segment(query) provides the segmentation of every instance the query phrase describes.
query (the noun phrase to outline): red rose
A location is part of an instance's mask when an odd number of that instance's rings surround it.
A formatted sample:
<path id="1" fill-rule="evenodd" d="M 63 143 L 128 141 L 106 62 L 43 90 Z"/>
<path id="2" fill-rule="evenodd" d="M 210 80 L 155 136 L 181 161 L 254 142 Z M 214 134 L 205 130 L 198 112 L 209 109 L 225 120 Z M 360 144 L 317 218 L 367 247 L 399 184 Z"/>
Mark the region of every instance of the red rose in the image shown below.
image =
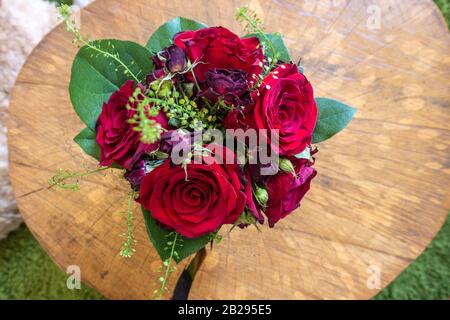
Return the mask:
<path id="1" fill-rule="evenodd" d="M 125 106 L 129 103 L 129 99 L 133 94 L 135 90 L 133 81 L 129 80 L 117 91 L 112 94 L 108 102 L 103 105 L 102 111 L 97 121 L 96 127 L 97 131 L 96 140 L 100 148 L 100 165 L 105 166 L 109 166 L 115 163 L 128 170 L 131 170 L 136 161 L 144 154 L 157 149 L 158 143 L 148 144 L 141 142 L 139 132 L 133 131 L 133 125 L 128 123 L 128 119 L 132 118 L 134 114 L 134 110 L 128 110 Z M 168 121 L 164 113 L 160 112 L 158 116 L 154 118 L 163 128 L 168 128 Z"/>
<path id="2" fill-rule="evenodd" d="M 254 81 L 253 74 L 259 76 L 262 71 L 262 62 L 264 58 L 261 46 L 259 40 L 255 37 L 251 37 L 242 39 L 227 29 L 222 27 L 212 27 L 203 29 L 196 31 L 185 31 L 177 34 L 174 38 L 174 44 L 183 49 L 191 63 L 200 62 L 194 69 L 196 77 L 199 82 L 205 81 L 207 71 L 214 68 L 235 69 L 241 70 L 246 72 L 248 81 Z"/>
<path id="3" fill-rule="evenodd" d="M 146 175 L 141 184 L 139 201 L 146 209 L 150 211 L 153 217 L 162 224 L 189 238 L 194 238 L 215 231 L 223 224 L 233 224 L 243 212 L 246 204 L 245 188 L 240 179 L 240 167 L 235 164 L 219 164 L 215 162 L 210 163 L 214 159 L 208 158 L 209 164 L 188 164 L 185 171 L 181 165 L 174 166 L 169 159 Z M 216 152 L 221 149 L 227 152 L 232 152 L 227 149 L 217 146 Z"/>
<path id="4" fill-rule="evenodd" d="M 278 67 L 264 79 L 258 91 L 254 94 L 255 104 L 246 110 L 246 120 L 249 126 L 256 129 L 279 130 L 279 151 L 280 155 L 291 156 L 301 153 L 310 143 L 316 122 L 318 113 L 313 93 L 313 89 L 311 85 L 304 75 L 300 73 L 297 66 L 293 64 L 285 64 Z"/>
<path id="5" fill-rule="evenodd" d="M 249 128 L 248 127 L 245 121 L 245 116 L 244 112 L 241 107 L 237 107 L 229 111 L 225 117 L 222 122 L 223 126 L 227 129 L 231 129 L 235 130 L 240 129 L 246 130 Z"/>
<path id="6" fill-rule="evenodd" d="M 290 173 L 281 172 L 268 178 L 266 185 L 267 191 L 269 195 L 267 205 L 264 212 L 268 218 L 269 226 L 273 227 L 276 222 L 290 214 L 293 211 L 300 206 L 300 202 L 309 189 L 311 181 L 317 174 L 316 170 L 311 167 L 311 163 L 307 160 L 303 159 L 292 159 L 295 168 L 296 176 Z"/>

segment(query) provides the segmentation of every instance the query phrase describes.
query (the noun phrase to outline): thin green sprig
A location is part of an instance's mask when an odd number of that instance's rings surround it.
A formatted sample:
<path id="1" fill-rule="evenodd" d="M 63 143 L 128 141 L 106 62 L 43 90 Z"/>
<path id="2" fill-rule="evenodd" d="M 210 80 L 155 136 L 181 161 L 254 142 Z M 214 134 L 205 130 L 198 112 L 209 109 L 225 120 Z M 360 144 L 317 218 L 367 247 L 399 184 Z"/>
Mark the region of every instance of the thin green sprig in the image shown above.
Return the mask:
<path id="1" fill-rule="evenodd" d="M 141 141 L 148 144 L 151 144 L 159 140 L 163 129 L 159 123 L 151 118 L 157 116 L 160 109 L 160 105 L 164 100 L 147 97 L 138 85 L 135 90 L 126 107 L 130 110 L 134 111 L 133 117 L 127 120 L 129 123 L 134 125 L 133 130 L 139 132 L 141 137 Z"/>
<path id="2" fill-rule="evenodd" d="M 172 232 L 167 235 L 169 237 L 173 236 L 173 239 L 167 243 L 169 247 L 164 248 L 168 251 L 170 248 L 170 254 L 168 258 L 164 260 L 163 265 L 161 268 L 163 271 L 163 275 L 158 279 L 161 283 L 160 290 L 156 289 L 154 292 L 156 300 L 160 300 L 164 294 L 168 289 L 166 285 L 170 275 L 172 273 L 176 270 L 176 265 L 172 267 L 172 262 L 174 261 L 176 262 L 175 258 L 177 258 L 180 256 L 176 250 L 177 246 L 182 246 L 181 242 L 182 242 L 181 236 L 177 232 Z"/>
<path id="3" fill-rule="evenodd" d="M 209 242 L 218 244 L 223 240 L 223 236 L 219 234 L 219 230 L 212 232 L 209 235 Z"/>
<path id="4" fill-rule="evenodd" d="M 62 189 L 77 191 L 79 190 L 79 179 L 86 176 L 99 172 L 109 169 L 109 167 L 100 167 L 100 168 L 89 170 L 82 172 L 71 172 L 68 170 L 60 168 L 58 169 L 57 173 L 48 180 L 49 187 L 58 187 Z"/>
<path id="5" fill-rule="evenodd" d="M 127 218 L 126 222 L 127 226 L 127 230 L 125 234 L 122 235 L 126 238 L 121 248 L 120 255 L 121 256 L 125 258 L 131 258 L 133 254 L 136 250 L 134 246 L 137 242 L 133 235 L 134 226 L 133 223 L 134 219 L 133 212 L 131 209 L 132 201 L 134 200 L 135 196 L 135 190 L 131 191 L 128 199 L 127 214 Z"/>
<path id="6" fill-rule="evenodd" d="M 266 71 L 270 72 L 279 60 L 280 54 L 275 47 L 273 43 L 266 34 L 263 29 L 263 22 L 257 15 L 257 14 L 246 6 L 243 6 L 238 9 L 236 13 L 236 21 L 243 23 L 244 28 L 247 32 L 254 33 L 258 34 L 263 40 L 264 44 L 271 50 L 273 59 L 269 57 L 268 59 L 269 65 L 266 69 Z"/>
<path id="7" fill-rule="evenodd" d="M 254 225 L 257 230 L 260 231 L 258 224 L 258 222 L 252 213 L 245 209 L 241 216 L 237 219 L 229 230 L 228 233 L 229 235 L 233 229 L 234 230 L 237 226 L 241 225 Z"/>
<path id="8" fill-rule="evenodd" d="M 80 43 L 86 46 L 104 56 L 112 59 L 118 63 L 124 70 L 125 75 L 132 77 L 136 82 L 140 82 L 138 75 L 134 74 L 131 70 L 120 58 L 118 53 L 114 54 L 103 50 L 95 45 L 94 42 L 84 38 L 81 34 L 79 29 L 76 24 L 75 20 L 72 14 L 72 11 L 70 6 L 66 4 L 62 4 L 59 8 L 58 6 L 59 13 L 62 20 L 65 23 L 67 31 L 73 34 L 74 38 L 73 43 Z M 112 45 L 113 50 L 115 45 Z"/>

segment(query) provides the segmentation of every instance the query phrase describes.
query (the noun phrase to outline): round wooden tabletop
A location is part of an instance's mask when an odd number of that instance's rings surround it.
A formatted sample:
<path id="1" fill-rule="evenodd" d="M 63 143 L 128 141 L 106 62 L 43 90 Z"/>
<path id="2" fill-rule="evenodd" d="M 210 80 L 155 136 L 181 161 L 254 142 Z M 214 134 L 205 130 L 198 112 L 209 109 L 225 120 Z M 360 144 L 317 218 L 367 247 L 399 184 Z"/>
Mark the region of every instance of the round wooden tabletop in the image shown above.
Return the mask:
<path id="1" fill-rule="evenodd" d="M 152 32 L 165 21 L 180 15 L 212 25 L 223 25 L 241 34 L 239 25 L 233 20 L 236 8 L 247 2 L 265 20 L 267 30 L 282 32 L 295 59 L 301 57 L 305 72 L 315 87 L 316 95 L 338 99 L 358 108 L 358 113 L 348 129 L 321 145 L 316 164 L 318 175 L 301 208 L 271 229 L 264 225 L 261 233 L 253 229 L 235 230 L 210 250 L 191 288 L 190 298 L 294 299 L 335 298 L 369 299 L 391 281 L 425 249 L 441 226 L 450 207 L 450 90 L 450 36 L 445 23 L 437 8 L 430 0 L 391 1 L 339 0 L 320 1 L 274 0 L 229 1 L 207 0 L 180 1 L 98 0 L 81 12 L 82 32 L 94 38 L 115 38 L 132 40 L 144 44 Z M 123 233 L 126 227 L 123 212 L 126 208 L 127 187 L 117 173 L 98 173 L 83 180 L 79 192 L 48 188 L 47 181 L 59 167 L 79 171 L 96 166 L 71 139 L 83 128 L 70 103 L 68 91 L 71 63 L 77 51 L 63 26 L 59 26 L 42 41 L 27 61 L 17 81 L 11 101 L 9 127 L 10 173 L 18 205 L 29 228 L 56 263 L 64 269 L 71 265 L 79 265 L 82 279 L 109 298 L 151 298 L 159 275 L 160 262 L 148 239 L 139 209 L 135 206 L 137 251 L 130 260 L 119 257 Z M 171 287 L 183 268 L 183 263 L 172 277 Z"/>

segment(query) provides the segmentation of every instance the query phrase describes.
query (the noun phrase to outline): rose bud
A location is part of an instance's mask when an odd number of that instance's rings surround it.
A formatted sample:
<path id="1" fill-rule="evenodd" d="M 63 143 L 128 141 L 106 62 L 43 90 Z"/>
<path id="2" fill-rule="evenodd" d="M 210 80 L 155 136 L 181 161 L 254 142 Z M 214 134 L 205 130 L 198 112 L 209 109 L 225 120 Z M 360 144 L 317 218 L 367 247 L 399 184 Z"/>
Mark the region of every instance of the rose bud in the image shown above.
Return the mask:
<path id="1" fill-rule="evenodd" d="M 212 69 L 206 72 L 206 86 L 208 89 L 202 92 L 202 95 L 215 104 L 221 97 L 227 105 L 241 106 L 248 105 L 250 101 L 249 88 L 246 77 L 246 73 L 240 70 L 234 69 Z"/>
<path id="2" fill-rule="evenodd" d="M 166 63 L 166 69 L 172 73 L 180 72 L 184 70 L 186 66 L 186 57 L 184 51 L 176 45 L 172 45 L 167 48 L 168 56 Z"/>
<path id="3" fill-rule="evenodd" d="M 171 45 L 152 57 L 152 61 L 154 66 L 154 71 L 147 76 L 146 81 L 147 85 L 149 85 L 156 80 L 164 78 L 167 73 L 173 73 L 180 72 L 184 70 L 186 66 L 186 57 L 184 51 L 176 45 Z"/>
<path id="4" fill-rule="evenodd" d="M 282 172 L 289 173 L 293 174 L 295 177 L 295 171 L 294 167 L 292 163 L 289 159 L 284 158 L 280 158 L 279 161 L 279 168 Z"/>
<path id="5" fill-rule="evenodd" d="M 255 196 L 259 204 L 264 207 L 267 204 L 269 197 L 268 193 L 266 189 L 261 187 L 255 186 Z"/>

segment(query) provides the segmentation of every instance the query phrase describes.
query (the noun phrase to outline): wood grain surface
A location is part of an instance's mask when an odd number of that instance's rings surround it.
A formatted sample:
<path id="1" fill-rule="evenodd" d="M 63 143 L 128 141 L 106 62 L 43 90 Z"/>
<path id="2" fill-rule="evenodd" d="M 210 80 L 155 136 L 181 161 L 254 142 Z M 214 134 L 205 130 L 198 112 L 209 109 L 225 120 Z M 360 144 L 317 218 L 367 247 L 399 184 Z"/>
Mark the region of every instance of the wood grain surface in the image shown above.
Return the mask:
<path id="1" fill-rule="evenodd" d="M 114 38 L 131 40 L 144 44 L 152 32 L 165 21 L 180 15 L 198 20 L 210 25 L 223 25 L 239 33 L 241 29 L 233 19 L 236 8 L 247 2 L 266 22 L 267 30 L 282 32 L 295 60 L 301 58 L 307 76 L 313 84 L 317 95 L 338 99 L 356 107 L 358 112 L 350 127 L 332 139 L 320 145 L 316 166 L 319 173 L 300 209 L 271 229 L 264 225 L 261 233 L 253 229 L 235 230 L 210 251 L 193 284 L 190 295 L 191 299 L 275 299 L 368 299 L 390 282 L 424 250 L 441 226 L 450 207 L 450 90 L 450 35 L 437 7 L 429 0 L 387 1 L 343 0 L 304 1 L 260 0 L 242 1 L 120 0 L 98 0 L 81 12 L 82 32 L 94 38 Z M 157 283 L 159 260 L 147 237 L 140 213 L 136 205 L 138 247 L 134 258 L 127 260 L 118 256 L 122 234 L 126 227 L 123 212 L 126 206 L 127 186 L 116 173 L 97 174 L 82 181 L 79 193 L 47 188 L 47 181 L 59 167 L 77 171 L 95 167 L 95 162 L 84 155 L 72 139 L 83 127 L 71 107 L 68 92 L 71 63 L 77 51 L 63 27 L 59 26 L 44 39 L 32 54 L 17 80 L 10 107 L 9 131 L 10 173 L 18 204 L 28 226 L 47 252 L 59 266 L 80 265 L 83 280 L 110 298 L 150 298 Z M 366 283 L 374 270 L 381 273 L 381 287 L 374 288 Z M 182 264 L 172 278 L 172 286 L 182 269 Z"/>

